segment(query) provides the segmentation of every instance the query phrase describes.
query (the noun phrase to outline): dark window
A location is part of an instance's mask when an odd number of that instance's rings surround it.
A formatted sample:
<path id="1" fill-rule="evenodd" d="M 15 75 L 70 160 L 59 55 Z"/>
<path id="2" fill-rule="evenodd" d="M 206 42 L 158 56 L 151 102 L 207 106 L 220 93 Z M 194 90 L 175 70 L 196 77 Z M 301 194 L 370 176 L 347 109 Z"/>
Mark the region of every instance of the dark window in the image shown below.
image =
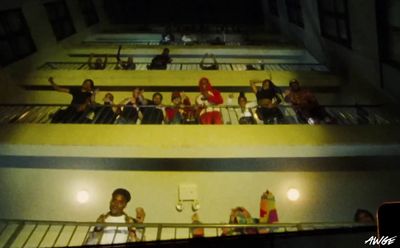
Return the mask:
<path id="1" fill-rule="evenodd" d="M 278 7 L 277 0 L 268 0 L 268 4 L 269 10 L 271 14 L 277 17 L 279 17 L 279 12 Z"/>
<path id="2" fill-rule="evenodd" d="M 60 0 L 62 1 L 58 1 L 46 3 L 45 2 L 44 6 L 46 9 L 48 16 L 50 22 L 57 41 L 59 41 L 70 36 L 76 32 L 69 11 L 65 2 L 66 1 Z"/>
<path id="3" fill-rule="evenodd" d="M 348 47 L 351 47 L 351 39 L 349 26 L 348 9 L 347 0 L 319 0 L 318 5 L 320 21 L 321 32 L 322 36 L 331 40 L 342 44 Z"/>
<path id="4" fill-rule="evenodd" d="M 304 27 L 303 15 L 302 13 L 301 0 L 286 0 L 286 4 L 289 22 L 293 23 L 300 27 Z"/>
<path id="5" fill-rule="evenodd" d="M 91 26 L 95 24 L 99 23 L 99 19 L 97 14 L 96 9 L 92 1 L 93 0 L 80 0 L 79 2 L 81 10 L 86 22 L 87 26 Z"/>
<path id="6" fill-rule="evenodd" d="M 0 11 L 0 65 L 4 66 L 11 63 L 23 58 L 35 52 L 36 51 L 36 47 L 31 36 L 29 28 L 21 10 L 22 9 L 13 9 L 13 10 Z"/>
<path id="7" fill-rule="evenodd" d="M 378 33 L 380 49 L 381 59 L 382 61 L 387 62 L 400 68 L 400 18 L 399 14 L 400 8 L 400 1 L 396 0 L 378 0 L 377 3 L 377 13 Z"/>

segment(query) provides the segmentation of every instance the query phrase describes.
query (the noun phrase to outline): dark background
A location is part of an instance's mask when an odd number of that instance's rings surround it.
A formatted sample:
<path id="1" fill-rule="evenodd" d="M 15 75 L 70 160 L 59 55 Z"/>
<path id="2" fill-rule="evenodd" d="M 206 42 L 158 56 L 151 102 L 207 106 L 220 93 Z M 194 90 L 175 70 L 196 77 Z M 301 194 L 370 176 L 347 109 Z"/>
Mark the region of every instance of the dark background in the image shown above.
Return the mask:
<path id="1" fill-rule="evenodd" d="M 179 24 L 240 24 L 244 25 L 255 24 L 262 24 L 263 20 L 262 5 L 261 0 L 163 0 L 104 0 L 104 6 L 112 24 L 160 24 L 164 25 Z"/>

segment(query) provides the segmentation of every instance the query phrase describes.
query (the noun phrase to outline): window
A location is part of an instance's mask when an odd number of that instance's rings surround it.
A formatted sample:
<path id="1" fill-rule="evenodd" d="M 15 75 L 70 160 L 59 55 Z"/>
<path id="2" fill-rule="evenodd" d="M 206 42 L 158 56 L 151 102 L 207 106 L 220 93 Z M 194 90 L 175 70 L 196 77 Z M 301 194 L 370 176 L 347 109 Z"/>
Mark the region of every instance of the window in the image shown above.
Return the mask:
<path id="1" fill-rule="evenodd" d="M 268 4 L 269 10 L 271 14 L 277 17 L 279 17 L 279 12 L 278 7 L 277 0 L 268 0 Z"/>
<path id="2" fill-rule="evenodd" d="M 61 1 L 50 2 L 43 5 L 46 9 L 48 16 L 50 22 L 54 33 L 56 37 L 57 41 L 59 41 L 70 36 L 76 32 L 69 12 L 66 4 L 65 1 L 61 0 Z"/>
<path id="3" fill-rule="evenodd" d="M 399 14 L 400 8 L 400 0 L 388 0 L 384 1 L 378 1 L 377 8 L 377 16 L 379 44 L 380 48 L 381 60 L 387 62 L 400 68 L 400 18 Z"/>
<path id="4" fill-rule="evenodd" d="M 31 36 L 29 28 L 21 10 L 22 9 L 13 9 L 13 10 L 0 11 L 0 65 L 4 66 L 23 58 L 35 52 L 36 51 L 36 47 Z"/>
<path id="5" fill-rule="evenodd" d="M 286 4 L 289 22 L 296 24 L 298 26 L 303 28 L 304 26 L 303 16 L 302 14 L 301 1 L 299 0 L 286 0 Z"/>
<path id="6" fill-rule="evenodd" d="M 322 36 L 338 43 L 340 43 L 348 47 L 351 47 L 351 41 L 349 24 L 348 17 L 348 9 L 347 0 L 319 0 L 318 5 L 320 21 L 321 32 Z"/>
<path id="7" fill-rule="evenodd" d="M 93 0 L 80 0 L 79 2 L 81 10 L 86 22 L 87 26 L 91 26 L 95 24 L 99 23 L 99 19 L 97 14 L 96 9 L 92 1 Z"/>

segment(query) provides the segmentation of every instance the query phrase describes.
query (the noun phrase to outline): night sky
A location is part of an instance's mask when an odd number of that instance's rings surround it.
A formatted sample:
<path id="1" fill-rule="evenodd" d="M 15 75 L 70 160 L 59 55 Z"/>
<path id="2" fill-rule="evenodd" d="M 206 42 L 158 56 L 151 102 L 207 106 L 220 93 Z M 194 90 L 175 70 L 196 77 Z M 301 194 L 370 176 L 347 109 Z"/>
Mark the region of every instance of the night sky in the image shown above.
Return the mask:
<path id="1" fill-rule="evenodd" d="M 104 0 L 105 8 L 113 24 L 162 24 L 166 25 L 171 24 L 263 24 L 262 4 L 260 0 L 163 0 Z"/>

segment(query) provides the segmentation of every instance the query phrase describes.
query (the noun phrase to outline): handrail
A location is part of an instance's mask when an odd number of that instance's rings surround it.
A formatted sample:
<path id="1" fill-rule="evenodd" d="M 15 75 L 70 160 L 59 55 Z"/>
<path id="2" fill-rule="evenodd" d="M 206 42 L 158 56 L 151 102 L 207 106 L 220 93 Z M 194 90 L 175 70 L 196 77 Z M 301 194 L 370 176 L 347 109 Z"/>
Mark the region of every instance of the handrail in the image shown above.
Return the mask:
<path id="1" fill-rule="evenodd" d="M 324 65 L 318 63 L 238 63 L 232 62 L 234 63 L 218 63 L 219 66 L 218 71 L 245 71 L 248 64 L 252 65 L 252 70 L 273 71 L 319 71 L 326 72 L 330 70 Z M 48 62 L 38 67 L 38 70 L 90 70 L 89 66 L 87 62 L 62 62 L 55 61 L 53 62 Z M 187 62 L 177 63 L 173 62 L 175 63 L 168 64 L 166 70 L 180 71 L 185 70 L 202 70 L 198 62 Z M 146 63 L 142 62 L 136 63 L 136 71 L 143 71 L 148 70 L 147 67 L 150 61 Z M 115 68 L 117 64 L 116 62 L 109 62 L 104 70 L 116 70 Z"/>
<path id="2" fill-rule="evenodd" d="M 136 241 L 153 241 L 172 240 L 192 238 L 194 235 L 194 230 L 203 230 L 203 237 L 213 237 L 237 235 L 251 234 L 282 233 L 325 230 L 357 230 L 363 232 L 370 232 L 375 230 L 376 226 L 372 224 L 366 224 L 350 222 L 326 222 L 292 223 L 254 224 L 198 223 L 194 224 L 188 223 L 145 223 L 141 224 L 135 223 L 109 223 L 66 221 L 36 220 L 8 219 L 0 219 L 0 226 L 2 226 L 2 235 L 0 235 L 0 243 L 5 247 L 44 247 L 75 246 L 99 244 L 106 244 L 110 245 Z M 129 239 L 128 230 L 134 230 L 136 239 Z M 123 235 L 124 239 L 116 241 L 117 235 Z M 173 228 L 173 236 L 168 236 L 171 232 Z M 179 229 L 181 235 L 177 235 Z"/>
<path id="3" fill-rule="evenodd" d="M 239 124 L 326 124 L 349 125 L 360 125 L 371 124 L 375 125 L 400 124 L 400 116 L 387 110 L 387 105 L 383 104 L 330 105 L 323 105 L 318 108 L 316 115 L 311 115 L 294 108 L 290 105 L 279 105 L 276 111 L 272 114 L 266 115 L 262 108 L 257 107 L 255 104 L 242 109 L 237 105 L 224 105 L 210 106 L 205 108 L 194 105 L 179 107 L 184 111 L 177 119 L 167 120 L 165 111 L 171 108 L 175 110 L 176 106 L 166 105 L 125 105 L 121 104 L 105 105 L 97 104 L 89 105 L 84 112 L 77 112 L 78 106 L 66 104 L 0 104 L 0 124 L 22 123 L 26 124 L 31 123 L 62 123 L 99 124 L 199 124 L 201 119 L 202 114 L 212 111 L 219 111 L 222 124 L 232 125 Z M 134 113 L 129 113 L 123 109 L 135 108 Z M 139 111 L 143 114 L 141 117 Z"/>

